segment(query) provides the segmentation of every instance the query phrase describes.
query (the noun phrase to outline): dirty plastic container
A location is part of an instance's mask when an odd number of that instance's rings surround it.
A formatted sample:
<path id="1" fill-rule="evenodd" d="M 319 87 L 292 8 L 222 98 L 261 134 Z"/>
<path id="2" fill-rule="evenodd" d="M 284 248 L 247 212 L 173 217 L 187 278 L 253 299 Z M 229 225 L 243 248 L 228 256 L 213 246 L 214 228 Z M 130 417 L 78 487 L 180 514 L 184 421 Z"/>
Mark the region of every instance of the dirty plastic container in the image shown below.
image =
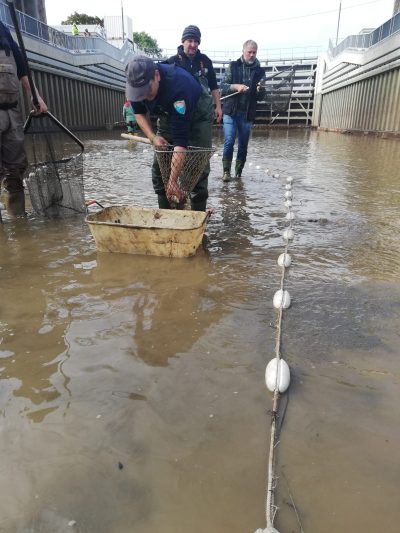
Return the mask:
<path id="1" fill-rule="evenodd" d="M 210 213 L 186 210 L 170 210 L 146 208 L 127 206 L 109 206 L 96 213 L 89 214 L 86 219 L 96 243 L 98 251 L 173 257 L 179 258 L 193 256 L 201 244 L 205 229 Z"/>

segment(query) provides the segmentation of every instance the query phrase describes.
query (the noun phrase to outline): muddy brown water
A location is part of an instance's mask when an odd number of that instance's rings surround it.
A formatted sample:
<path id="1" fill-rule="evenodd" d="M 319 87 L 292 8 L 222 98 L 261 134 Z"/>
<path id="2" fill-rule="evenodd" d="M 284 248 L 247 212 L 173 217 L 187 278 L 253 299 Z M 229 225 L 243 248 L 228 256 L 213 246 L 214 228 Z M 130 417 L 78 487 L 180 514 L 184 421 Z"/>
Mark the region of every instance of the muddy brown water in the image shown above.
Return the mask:
<path id="1" fill-rule="evenodd" d="M 220 156 L 212 159 L 209 205 L 216 209 L 207 227 L 204 248 L 192 259 L 173 259 L 98 253 L 83 217 L 48 221 L 31 215 L 25 220 L 4 219 L 0 237 L 0 532 L 181 533 L 250 533 L 265 525 L 265 493 L 271 398 L 264 385 L 265 364 L 274 357 L 276 312 L 271 303 L 281 277 L 276 259 L 283 250 L 282 230 L 286 227 L 284 201 L 285 177 L 293 175 L 294 240 L 289 249 L 294 262 L 287 272 L 285 285 L 292 295 L 292 307 L 283 314 L 282 353 L 291 368 L 292 384 L 286 398 L 277 458 L 276 527 L 282 533 L 338 533 L 398 532 L 400 520 L 399 466 L 400 462 L 400 300 L 399 191 L 400 146 L 398 141 L 300 130 L 253 134 L 243 180 L 222 184 Z M 155 198 L 149 177 L 152 152 L 143 145 L 130 145 L 116 133 L 85 135 L 85 194 L 107 205 L 123 203 L 155 207 Z M 214 142 L 220 155 L 222 139 L 217 134 Z"/>

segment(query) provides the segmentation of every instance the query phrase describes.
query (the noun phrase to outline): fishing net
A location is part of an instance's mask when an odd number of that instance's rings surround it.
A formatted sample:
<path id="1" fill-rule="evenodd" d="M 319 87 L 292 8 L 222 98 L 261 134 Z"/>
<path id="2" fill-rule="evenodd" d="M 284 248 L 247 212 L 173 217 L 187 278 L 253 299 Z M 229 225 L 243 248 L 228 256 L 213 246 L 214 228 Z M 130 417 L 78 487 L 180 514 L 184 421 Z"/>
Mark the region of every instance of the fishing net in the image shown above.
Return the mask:
<path id="1" fill-rule="evenodd" d="M 265 89 L 265 96 L 264 100 L 271 112 L 282 113 L 288 109 L 292 93 L 296 68 L 294 66 L 286 75 L 284 72 L 275 74 L 269 79 L 263 79 L 260 85 Z"/>
<path id="2" fill-rule="evenodd" d="M 155 151 L 162 177 L 165 189 L 178 198 L 183 195 L 186 199 L 190 194 L 197 183 L 209 163 L 211 157 L 215 150 L 212 148 L 208 148 L 189 146 L 186 151 L 179 152 L 175 151 L 173 146 L 169 145 L 164 148 L 157 148 Z M 173 175 L 175 170 L 178 175 L 177 180 L 173 183 L 169 183 L 171 172 Z M 185 203 L 177 201 L 176 203 Z"/>
<path id="3" fill-rule="evenodd" d="M 83 180 L 83 144 L 54 117 L 49 112 L 39 115 L 31 114 L 26 122 L 24 130 L 26 135 L 28 156 L 31 162 L 25 182 L 29 192 L 33 211 L 38 215 L 51 218 L 64 217 L 86 212 L 85 206 Z"/>

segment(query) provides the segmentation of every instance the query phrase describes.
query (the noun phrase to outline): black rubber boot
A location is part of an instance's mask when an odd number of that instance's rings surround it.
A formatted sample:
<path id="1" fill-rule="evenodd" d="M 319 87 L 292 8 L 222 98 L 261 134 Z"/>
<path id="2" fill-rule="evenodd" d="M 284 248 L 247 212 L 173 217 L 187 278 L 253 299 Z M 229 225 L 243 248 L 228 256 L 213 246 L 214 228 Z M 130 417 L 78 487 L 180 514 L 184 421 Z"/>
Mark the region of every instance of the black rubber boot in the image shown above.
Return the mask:
<path id="1" fill-rule="evenodd" d="M 235 176 L 236 178 L 240 178 L 242 174 L 243 169 L 245 164 L 245 162 L 238 160 L 236 160 L 235 167 Z"/>
<path id="2" fill-rule="evenodd" d="M 171 206 L 165 194 L 158 194 L 158 205 L 160 209 L 171 209 Z"/>
<path id="3" fill-rule="evenodd" d="M 10 217 L 16 217 L 25 215 L 25 195 L 24 190 L 20 191 L 12 192 L 7 192 L 5 197 L 6 203 L 7 212 Z"/>

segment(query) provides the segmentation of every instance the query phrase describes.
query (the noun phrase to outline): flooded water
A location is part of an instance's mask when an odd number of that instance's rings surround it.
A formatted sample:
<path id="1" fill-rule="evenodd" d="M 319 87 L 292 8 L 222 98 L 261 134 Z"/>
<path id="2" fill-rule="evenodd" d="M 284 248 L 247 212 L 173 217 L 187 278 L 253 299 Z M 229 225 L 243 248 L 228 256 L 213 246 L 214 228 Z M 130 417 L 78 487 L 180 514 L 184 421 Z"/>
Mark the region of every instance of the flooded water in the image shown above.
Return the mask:
<path id="1" fill-rule="evenodd" d="M 251 533 L 265 525 L 265 494 L 272 399 L 264 384 L 265 365 L 274 357 L 276 312 L 271 303 L 282 274 L 275 261 L 284 248 L 282 232 L 286 226 L 284 200 L 286 176 L 293 176 L 294 240 L 289 247 L 293 262 L 284 282 L 292 297 L 292 307 L 283 313 L 282 354 L 291 368 L 292 383 L 288 394 L 282 398 L 282 429 L 278 448 L 276 501 L 279 507 L 274 524 L 281 533 L 335 533 L 398 532 L 400 519 L 399 465 L 400 461 L 400 349 L 399 142 L 390 140 L 297 130 L 253 134 L 243 179 L 224 184 L 221 180 L 221 157 L 212 158 L 209 205 L 215 208 L 206 231 L 204 247 L 194 258 L 176 259 L 98 253 L 84 219 L 44 220 L 31 215 L 25 221 L 6 218 L 0 230 L 0 531 L 7 533 L 56 533 L 73 531 L 96 533 L 206 533 Z M 107 205 L 127 203 L 155 208 L 156 202 L 149 175 L 152 152 L 144 145 L 130 145 L 114 133 L 88 135 L 85 141 L 85 195 Z M 215 144 L 220 156 L 222 139 L 216 135 Z"/>

